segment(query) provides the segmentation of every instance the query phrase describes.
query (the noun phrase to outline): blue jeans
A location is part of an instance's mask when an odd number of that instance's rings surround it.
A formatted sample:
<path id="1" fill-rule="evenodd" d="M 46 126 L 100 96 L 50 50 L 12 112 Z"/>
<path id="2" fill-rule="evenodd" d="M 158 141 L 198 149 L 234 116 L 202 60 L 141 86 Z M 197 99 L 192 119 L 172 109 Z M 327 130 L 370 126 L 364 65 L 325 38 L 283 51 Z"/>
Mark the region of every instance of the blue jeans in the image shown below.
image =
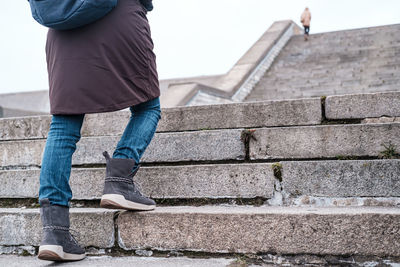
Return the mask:
<path id="1" fill-rule="evenodd" d="M 71 171 L 72 156 L 76 149 L 76 144 L 80 139 L 81 135 L 80 132 L 84 117 L 84 114 L 80 115 L 53 115 L 51 124 L 43 156 L 40 178 L 39 200 L 44 198 L 48 198 L 51 204 L 69 206 L 69 202 L 72 197 L 72 192 L 69 184 L 69 180 Z M 130 108 L 131 116 L 122 136 L 113 154 L 113 158 L 127 158 L 135 160 L 137 169 L 141 157 L 152 139 L 156 130 L 158 122 L 161 117 L 160 101 L 158 97 L 154 99 Z"/>

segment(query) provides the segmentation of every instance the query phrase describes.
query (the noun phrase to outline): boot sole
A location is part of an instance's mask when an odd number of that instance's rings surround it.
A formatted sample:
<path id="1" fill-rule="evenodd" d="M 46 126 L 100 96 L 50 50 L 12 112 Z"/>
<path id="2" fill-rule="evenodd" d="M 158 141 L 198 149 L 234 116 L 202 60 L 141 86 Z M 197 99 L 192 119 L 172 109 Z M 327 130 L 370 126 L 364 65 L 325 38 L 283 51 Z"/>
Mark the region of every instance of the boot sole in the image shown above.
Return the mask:
<path id="1" fill-rule="evenodd" d="M 137 210 L 146 211 L 155 209 L 155 205 L 147 205 L 126 200 L 124 196 L 116 194 L 106 194 L 101 197 L 100 207 L 110 209 L 120 209 L 133 210 Z"/>
<path id="2" fill-rule="evenodd" d="M 84 259 L 86 256 L 86 254 L 73 254 L 64 252 L 62 246 L 54 245 L 43 245 L 45 246 L 40 246 L 39 249 L 38 258 L 42 260 L 55 261 L 76 261 Z"/>

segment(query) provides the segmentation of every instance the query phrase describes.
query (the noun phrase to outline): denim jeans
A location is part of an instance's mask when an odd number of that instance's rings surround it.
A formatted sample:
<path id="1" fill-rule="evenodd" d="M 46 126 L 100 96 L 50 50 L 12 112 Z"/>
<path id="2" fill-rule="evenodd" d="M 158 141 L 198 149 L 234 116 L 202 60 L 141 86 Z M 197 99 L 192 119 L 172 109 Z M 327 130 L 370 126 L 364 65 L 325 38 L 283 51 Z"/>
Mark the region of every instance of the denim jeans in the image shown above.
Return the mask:
<path id="1" fill-rule="evenodd" d="M 72 192 L 69 184 L 69 180 L 71 171 L 72 156 L 76 149 L 76 143 L 80 140 L 81 134 L 80 135 L 81 128 L 84 118 L 84 114 L 80 115 L 53 115 L 51 124 L 43 156 L 40 177 L 39 199 L 48 198 L 51 204 L 69 206 L 69 202 L 72 197 Z M 113 158 L 127 158 L 135 160 L 137 169 L 141 157 L 152 139 L 156 130 L 158 122 L 161 117 L 160 101 L 158 97 L 154 99 L 137 105 L 130 108 L 131 116 L 122 136 L 113 154 Z"/>

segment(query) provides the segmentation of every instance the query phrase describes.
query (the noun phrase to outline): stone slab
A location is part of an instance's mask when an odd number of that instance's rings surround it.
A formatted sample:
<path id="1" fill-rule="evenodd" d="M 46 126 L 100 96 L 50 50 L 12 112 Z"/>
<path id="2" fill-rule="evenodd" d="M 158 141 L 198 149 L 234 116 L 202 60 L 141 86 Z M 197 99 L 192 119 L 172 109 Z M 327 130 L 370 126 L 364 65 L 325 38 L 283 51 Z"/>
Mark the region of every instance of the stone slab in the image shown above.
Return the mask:
<path id="1" fill-rule="evenodd" d="M 238 265 L 230 265 L 236 261 L 236 259 L 228 258 L 209 258 L 205 259 L 182 257 L 172 257 L 168 258 L 162 257 L 122 257 L 100 256 L 90 256 L 81 261 L 59 264 L 66 266 L 82 266 L 111 267 L 131 266 L 140 267 L 174 267 L 178 266 L 183 267 L 219 267 L 240 266 Z M 0 265 L 3 266 L 13 267 L 28 266 L 35 266 L 40 267 L 51 266 L 55 263 L 51 263 L 48 261 L 42 261 L 34 257 L 7 255 L 0 255 Z"/>
<path id="2" fill-rule="evenodd" d="M 367 118 L 362 120 L 361 123 L 393 123 L 395 122 L 400 123 L 400 117 L 381 117 L 377 118 Z"/>
<path id="3" fill-rule="evenodd" d="M 254 253 L 300 254 L 400 256 L 400 209 L 396 208 L 347 207 L 333 208 L 285 207 L 212 206 L 202 207 L 173 207 L 159 208 L 154 211 L 143 213 L 122 212 L 117 219 L 118 229 L 118 241 L 121 247 L 128 249 L 155 248 L 161 250 L 184 250 L 209 252 Z"/>
<path id="4" fill-rule="evenodd" d="M 297 161 L 281 162 L 282 166 L 282 185 L 284 191 L 293 197 L 302 195 L 324 197 L 400 197 L 400 160 L 345 160 L 343 161 Z"/>
<path id="5" fill-rule="evenodd" d="M 272 101 L 249 103 L 241 103 L 188 107 L 170 108 L 162 110 L 162 117 L 157 128 L 157 132 L 189 131 L 208 129 L 220 129 L 275 126 L 298 125 L 311 125 L 320 123 L 322 114 L 320 101 L 319 97 L 314 99 L 303 99 L 290 101 Z M 51 120 L 51 116 L 36 116 L 29 117 L 6 119 L 0 119 L 0 140 L 42 139 L 46 138 Z M 129 120 L 130 114 L 129 110 L 109 113 L 93 114 L 86 115 L 81 132 L 83 137 L 100 136 L 121 135 Z"/>
<path id="6" fill-rule="evenodd" d="M 400 92 L 385 92 L 383 93 L 357 94 L 351 95 L 330 96 L 326 97 L 325 114 L 328 119 L 347 119 L 368 118 L 385 116 L 390 117 L 400 117 Z"/>
<path id="7" fill-rule="evenodd" d="M 250 159 L 287 159 L 302 158 L 306 159 L 327 158 L 338 158 L 350 156 L 363 156 L 378 157 L 385 148 L 382 144 L 388 146 L 390 142 L 399 152 L 400 146 L 400 123 L 394 123 L 390 124 L 329 125 L 317 126 L 286 127 L 268 128 L 256 129 L 254 133 L 255 140 L 250 140 Z"/>
<path id="8" fill-rule="evenodd" d="M 230 130 L 202 131 L 174 133 L 157 133 L 142 157 L 142 162 L 170 162 L 193 161 L 230 160 L 240 160 L 245 158 L 245 150 L 243 142 L 240 140 L 242 129 L 232 129 Z M 45 143 L 45 140 L 26 140 L 24 141 L 14 141 L 0 142 L 0 166 L 40 166 Z M 106 150 L 110 152 L 114 151 L 116 145 L 120 137 L 118 136 L 104 136 L 102 137 L 90 137 L 82 138 L 77 145 L 77 149 L 73 157 L 73 165 L 91 164 L 106 164 L 102 152 Z"/>
<path id="9" fill-rule="evenodd" d="M 43 115 L 47 115 L 47 113 L 36 112 L 32 111 L 21 110 L 17 109 L 7 108 L 0 106 L 0 118 L 20 117 L 36 115 L 43 114 Z"/>
<path id="10" fill-rule="evenodd" d="M 37 116 L 14 118 L 6 118 L 0 119 L 0 141 L 10 140 L 31 139 L 37 139 L 46 138 L 50 125 L 51 120 L 51 116 L 45 115 L 41 116 Z"/>
<path id="11" fill-rule="evenodd" d="M 135 180 L 141 187 L 143 193 L 154 198 L 247 198 L 262 197 L 269 198 L 273 196 L 274 184 L 274 179 L 271 164 L 265 163 L 259 163 L 255 164 L 236 164 L 173 166 L 147 167 L 142 167 L 135 176 Z M 6 171 L 0 171 L 0 198 L 34 198 L 38 197 L 40 170 L 10 170 Z M 100 199 L 102 194 L 104 183 L 105 169 L 101 168 L 95 168 L 93 169 L 73 169 L 71 175 L 70 182 L 73 195 L 73 199 Z"/>
<path id="12" fill-rule="evenodd" d="M 36 246 L 40 245 L 42 232 L 42 226 L 40 220 L 40 214 L 39 209 L 3 209 L 0 209 L 0 245 L 8 245 L 6 246 L 21 245 Z M 102 248 L 112 247 L 114 244 L 114 222 L 113 218 L 115 210 L 79 208 L 81 209 L 70 209 L 71 228 L 79 232 L 81 236 L 80 243 L 87 247 L 92 246 Z"/>
<path id="13" fill-rule="evenodd" d="M 337 206 L 337 207 L 350 206 L 355 207 L 359 206 L 380 207 L 400 207 L 400 197 L 323 197 L 304 195 L 294 197 L 293 195 L 286 194 L 284 199 L 282 199 L 283 205 L 288 206 L 328 207 Z"/>
<path id="14" fill-rule="evenodd" d="M 185 131 L 197 129 L 241 128 L 279 126 L 294 125 L 312 125 L 321 123 L 321 105 L 319 97 L 312 99 L 304 99 L 293 101 L 272 101 L 245 103 L 241 103 L 206 106 L 199 106 L 169 109 L 165 114 L 162 122 L 159 128 L 165 131 L 175 131 L 180 130 Z"/>

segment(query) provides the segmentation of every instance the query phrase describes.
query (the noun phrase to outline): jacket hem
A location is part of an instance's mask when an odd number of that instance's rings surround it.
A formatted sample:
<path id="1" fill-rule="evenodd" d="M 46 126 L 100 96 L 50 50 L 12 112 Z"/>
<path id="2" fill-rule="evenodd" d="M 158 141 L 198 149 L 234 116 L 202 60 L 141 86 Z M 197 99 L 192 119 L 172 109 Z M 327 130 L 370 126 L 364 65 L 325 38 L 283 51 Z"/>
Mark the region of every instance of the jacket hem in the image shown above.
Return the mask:
<path id="1" fill-rule="evenodd" d="M 158 94 L 154 96 L 149 96 L 147 99 L 143 100 L 133 100 L 101 108 L 90 109 L 84 110 L 73 111 L 69 110 L 63 110 L 57 109 L 49 111 L 51 115 L 71 115 L 88 114 L 99 113 L 112 112 L 120 110 L 149 101 L 154 99 L 160 96 L 160 94 Z"/>

